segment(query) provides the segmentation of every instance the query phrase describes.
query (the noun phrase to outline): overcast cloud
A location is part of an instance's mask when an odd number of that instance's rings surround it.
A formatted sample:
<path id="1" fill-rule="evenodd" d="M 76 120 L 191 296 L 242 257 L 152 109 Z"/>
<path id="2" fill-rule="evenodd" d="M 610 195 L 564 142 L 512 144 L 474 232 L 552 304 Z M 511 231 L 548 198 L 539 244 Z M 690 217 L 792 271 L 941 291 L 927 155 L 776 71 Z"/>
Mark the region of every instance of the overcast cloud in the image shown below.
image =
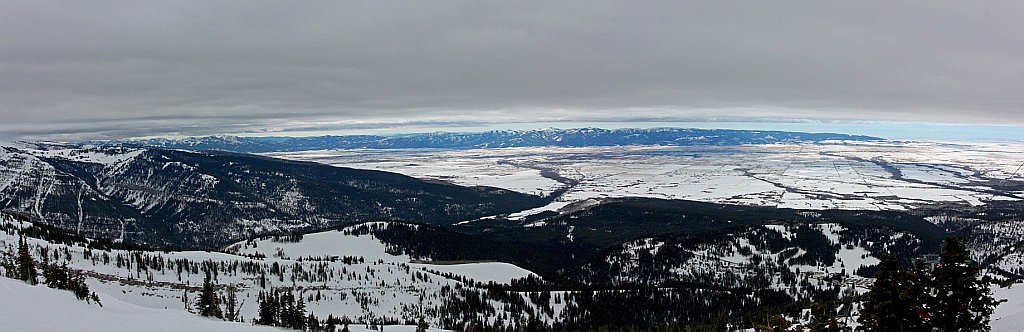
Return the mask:
<path id="1" fill-rule="evenodd" d="M 745 119 L 882 120 L 1024 124 L 1024 1 L 901 2 L 839 1 L 645 2 L 448 2 L 426 1 L 308 2 L 198 1 L 190 2 L 0 1 L 0 135 L 100 138 L 144 135 L 283 132 L 423 125 L 437 127 L 495 122 L 740 120 Z"/>

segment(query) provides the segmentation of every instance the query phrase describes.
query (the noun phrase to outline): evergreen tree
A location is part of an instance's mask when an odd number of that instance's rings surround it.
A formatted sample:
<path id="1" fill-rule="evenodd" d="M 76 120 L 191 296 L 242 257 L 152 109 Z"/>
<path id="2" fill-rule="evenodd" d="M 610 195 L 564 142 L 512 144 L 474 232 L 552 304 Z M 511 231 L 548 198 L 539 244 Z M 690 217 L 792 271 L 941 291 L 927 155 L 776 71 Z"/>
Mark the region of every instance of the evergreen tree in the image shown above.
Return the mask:
<path id="1" fill-rule="evenodd" d="M 0 258 L 0 266 L 5 270 L 4 276 L 8 278 L 15 279 L 19 279 L 18 268 L 18 264 L 16 259 L 6 259 Z"/>
<path id="2" fill-rule="evenodd" d="M 305 330 L 306 326 L 306 320 L 305 305 L 301 295 L 301 293 L 294 305 L 294 310 L 292 314 L 292 320 L 293 324 L 291 327 L 301 330 Z M 290 296 L 290 298 L 294 299 L 294 296 Z"/>
<path id="3" fill-rule="evenodd" d="M 291 328 L 295 326 L 295 308 L 293 294 L 290 292 L 280 294 L 278 298 L 279 320 L 279 326 Z"/>
<path id="4" fill-rule="evenodd" d="M 427 322 L 425 321 L 423 317 L 420 317 L 420 318 L 417 324 L 416 332 L 425 332 L 428 330 L 429 326 Z"/>
<path id="5" fill-rule="evenodd" d="M 275 291 L 271 291 L 268 295 L 268 305 L 270 312 L 267 318 L 271 321 L 267 325 L 277 326 L 281 326 L 282 320 L 282 308 L 280 299 L 280 295 Z"/>
<path id="6" fill-rule="evenodd" d="M 192 313 L 192 311 L 190 303 L 188 299 L 188 290 L 189 289 L 185 288 L 182 297 L 182 301 L 184 305 L 184 309 L 189 312 Z"/>
<path id="7" fill-rule="evenodd" d="M 17 278 L 30 284 L 34 285 L 38 283 L 37 273 L 34 260 L 31 255 L 26 239 L 22 236 L 19 241 L 18 256 L 17 254 L 18 271 Z"/>
<path id="8" fill-rule="evenodd" d="M 341 331 L 342 332 L 350 332 L 349 328 L 349 324 L 353 323 L 352 322 L 347 316 L 343 316 L 342 321 L 343 327 Z"/>
<path id="9" fill-rule="evenodd" d="M 89 288 L 85 282 L 85 278 L 78 271 L 68 268 L 66 265 L 62 266 L 50 263 L 44 263 L 42 266 L 44 281 L 47 287 L 57 289 L 70 290 L 79 300 L 83 300 L 89 302 L 94 299 L 98 299 L 98 296 L 91 296 Z"/>
<path id="10" fill-rule="evenodd" d="M 329 314 L 329 315 L 325 323 L 323 330 L 327 332 L 335 332 L 336 330 L 337 319 L 333 317 L 334 316 Z"/>
<path id="11" fill-rule="evenodd" d="M 321 331 L 321 327 L 318 320 L 314 314 L 310 313 L 307 317 L 305 323 L 306 330 L 310 331 L 311 332 L 319 332 Z"/>
<path id="12" fill-rule="evenodd" d="M 979 278 L 980 268 L 970 257 L 969 252 L 957 237 L 947 237 L 944 242 L 939 263 L 932 272 L 933 287 L 932 291 L 933 295 L 928 303 L 929 321 L 935 329 L 946 331 L 960 331 L 987 330 L 990 316 L 999 302 L 992 297 L 989 285 L 991 281 L 989 277 Z"/>
<path id="13" fill-rule="evenodd" d="M 98 304 L 102 306 L 99 302 L 98 297 L 94 292 L 90 294 L 90 290 L 88 286 L 85 282 L 84 276 L 77 271 L 64 267 L 63 268 L 68 276 L 68 280 L 67 285 L 69 290 L 80 300 L 84 300 L 88 303 L 92 298 Z"/>
<path id="14" fill-rule="evenodd" d="M 918 331 L 927 329 L 922 314 L 924 298 L 924 289 L 919 282 L 918 273 L 902 268 L 894 255 L 888 254 L 882 256 L 872 285 L 869 292 L 864 295 L 864 299 L 858 320 L 863 330 L 870 331 Z"/>
<path id="15" fill-rule="evenodd" d="M 320 321 L 311 313 L 307 316 L 304 302 L 300 295 L 297 299 L 293 292 L 271 291 L 265 294 L 261 292 L 258 299 L 259 311 L 259 317 L 255 320 L 255 324 L 283 327 L 302 330 L 306 329 L 320 331 L 321 327 Z M 336 319 L 329 317 L 328 322 Z"/>
<path id="16" fill-rule="evenodd" d="M 261 291 L 258 298 L 259 304 L 259 317 L 256 322 L 256 323 L 261 325 L 276 326 L 278 322 L 275 316 L 277 310 L 274 305 L 275 301 L 272 297 L 272 293 L 265 294 Z"/>
<path id="17" fill-rule="evenodd" d="M 62 269 L 62 268 L 54 264 L 48 264 L 44 262 L 42 265 L 42 276 L 47 287 L 58 289 L 69 289 L 68 284 L 70 278 L 69 278 L 66 267 Z"/>
<path id="18" fill-rule="evenodd" d="M 225 320 L 234 322 L 239 320 L 239 314 L 240 306 L 237 305 L 237 297 L 235 288 L 233 286 L 228 288 L 227 293 L 227 297 L 225 305 L 224 314 L 224 318 Z"/>
<path id="19" fill-rule="evenodd" d="M 199 300 L 197 308 L 201 316 L 223 318 L 223 314 L 221 310 L 218 297 L 214 289 L 214 286 L 211 280 L 211 275 L 208 269 L 207 269 L 201 294 Z"/>
<path id="20" fill-rule="evenodd" d="M 812 307 L 812 317 L 809 323 L 810 331 L 831 332 L 839 332 L 848 330 L 846 326 L 838 320 L 837 313 L 837 308 L 835 302 L 831 301 L 816 302 Z"/>

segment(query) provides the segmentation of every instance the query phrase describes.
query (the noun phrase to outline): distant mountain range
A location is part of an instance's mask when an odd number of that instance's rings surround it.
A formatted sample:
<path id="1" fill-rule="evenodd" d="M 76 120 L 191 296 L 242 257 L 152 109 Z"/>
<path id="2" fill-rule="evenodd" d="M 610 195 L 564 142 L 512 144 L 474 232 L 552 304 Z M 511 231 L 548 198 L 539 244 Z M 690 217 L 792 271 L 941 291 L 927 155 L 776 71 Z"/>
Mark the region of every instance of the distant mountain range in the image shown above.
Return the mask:
<path id="1" fill-rule="evenodd" d="M 673 128 L 633 129 L 617 129 L 581 128 L 576 129 L 507 130 L 472 133 L 458 133 L 448 132 L 409 134 L 389 136 L 363 135 L 302 137 L 260 137 L 214 136 L 173 139 L 164 138 L 85 142 L 86 144 L 105 145 L 122 145 L 197 150 L 211 150 L 244 153 L 255 153 L 339 149 L 400 149 L 417 148 L 462 149 L 543 146 L 571 147 L 649 145 L 672 146 L 762 144 L 786 142 L 814 142 L 832 140 L 882 140 L 876 137 L 828 133 L 810 133 L 773 131 Z"/>

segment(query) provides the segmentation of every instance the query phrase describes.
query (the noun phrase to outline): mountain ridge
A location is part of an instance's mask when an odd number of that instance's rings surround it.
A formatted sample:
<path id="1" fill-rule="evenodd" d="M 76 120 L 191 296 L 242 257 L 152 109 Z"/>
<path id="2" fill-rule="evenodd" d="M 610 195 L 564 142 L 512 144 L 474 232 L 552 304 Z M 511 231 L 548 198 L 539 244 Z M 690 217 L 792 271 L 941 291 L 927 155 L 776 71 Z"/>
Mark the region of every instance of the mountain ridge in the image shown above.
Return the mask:
<path id="1" fill-rule="evenodd" d="M 488 187 L 466 187 L 434 181 L 427 181 L 394 173 L 338 167 L 315 163 L 285 160 L 262 156 L 224 152 L 118 147 L 78 147 L 67 145 L 36 145 L 37 150 L 7 147 L 0 151 L 0 209 L 89 236 L 127 241 L 159 247 L 207 248 L 266 232 L 324 228 L 352 222 L 375 220 L 408 220 L 436 224 L 448 224 L 467 219 L 517 211 L 542 204 L 545 198 Z"/>

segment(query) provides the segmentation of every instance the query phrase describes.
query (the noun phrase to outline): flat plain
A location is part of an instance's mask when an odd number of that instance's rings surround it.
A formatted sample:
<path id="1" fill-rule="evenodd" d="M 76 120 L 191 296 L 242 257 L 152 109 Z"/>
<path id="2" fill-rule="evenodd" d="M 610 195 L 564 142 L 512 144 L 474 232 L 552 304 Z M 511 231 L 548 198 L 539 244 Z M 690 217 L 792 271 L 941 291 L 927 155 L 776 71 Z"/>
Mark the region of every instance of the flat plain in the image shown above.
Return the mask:
<path id="1" fill-rule="evenodd" d="M 1012 187 L 1022 179 L 1020 171 L 1024 156 L 1024 145 L 1009 143 L 900 141 L 828 141 L 813 143 L 725 146 L 632 146 L 567 148 L 543 147 L 458 150 L 413 149 L 387 150 L 321 150 L 267 154 L 274 157 L 323 163 L 337 166 L 387 171 L 464 185 L 492 186 L 532 194 L 557 196 L 550 205 L 514 214 L 511 218 L 519 218 L 544 211 L 557 211 L 591 199 L 622 197 L 645 197 L 807 209 L 907 210 L 935 204 L 961 204 L 977 206 L 993 200 L 1019 200 L 1023 189 Z"/>

